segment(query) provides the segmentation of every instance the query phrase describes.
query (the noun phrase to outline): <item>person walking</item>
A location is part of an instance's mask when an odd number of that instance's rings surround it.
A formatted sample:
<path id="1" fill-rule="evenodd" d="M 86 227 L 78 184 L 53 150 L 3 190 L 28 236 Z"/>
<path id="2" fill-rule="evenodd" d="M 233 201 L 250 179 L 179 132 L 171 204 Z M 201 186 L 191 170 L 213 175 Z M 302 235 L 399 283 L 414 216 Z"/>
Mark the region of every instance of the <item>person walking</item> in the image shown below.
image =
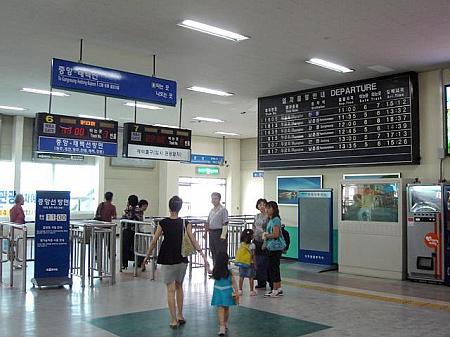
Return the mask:
<path id="1" fill-rule="evenodd" d="M 182 246 L 183 236 L 185 232 L 195 249 L 199 252 L 207 267 L 207 259 L 200 246 L 193 235 L 191 224 L 178 217 L 178 214 L 182 207 L 182 199 L 177 196 L 173 196 L 169 201 L 170 216 L 160 221 L 158 225 L 146 255 L 141 266 L 144 267 L 153 253 L 159 239 L 163 235 L 163 239 L 156 262 L 162 266 L 163 281 L 167 287 L 167 299 L 170 316 L 170 328 L 175 329 L 186 323 L 185 317 L 183 315 L 183 307 L 184 297 L 182 284 L 185 276 L 188 263 L 187 257 L 182 257 Z"/>

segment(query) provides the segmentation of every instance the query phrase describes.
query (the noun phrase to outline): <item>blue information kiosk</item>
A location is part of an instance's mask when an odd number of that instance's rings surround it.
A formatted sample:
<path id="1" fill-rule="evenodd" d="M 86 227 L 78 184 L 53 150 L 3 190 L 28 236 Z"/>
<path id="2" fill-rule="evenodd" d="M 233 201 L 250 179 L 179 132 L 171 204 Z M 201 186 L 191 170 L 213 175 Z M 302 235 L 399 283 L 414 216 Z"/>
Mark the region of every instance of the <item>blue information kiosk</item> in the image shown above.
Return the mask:
<path id="1" fill-rule="evenodd" d="M 42 287 L 55 287 L 67 285 L 72 285 L 72 280 L 69 276 L 69 266 L 70 246 L 69 237 L 70 215 L 70 192 L 66 191 L 36 191 L 36 198 L 35 237 L 35 258 L 34 277 L 32 280 L 33 286 Z"/>

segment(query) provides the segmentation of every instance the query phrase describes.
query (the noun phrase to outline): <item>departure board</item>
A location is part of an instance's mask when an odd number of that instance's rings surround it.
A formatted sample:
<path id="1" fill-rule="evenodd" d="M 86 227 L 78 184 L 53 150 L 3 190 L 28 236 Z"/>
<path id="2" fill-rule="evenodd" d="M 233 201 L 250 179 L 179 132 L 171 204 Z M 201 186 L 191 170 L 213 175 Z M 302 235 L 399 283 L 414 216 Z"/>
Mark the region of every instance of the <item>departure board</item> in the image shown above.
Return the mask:
<path id="1" fill-rule="evenodd" d="M 45 113 L 37 113 L 35 121 L 35 148 L 36 152 L 64 154 L 103 156 L 117 156 L 117 142 L 118 124 L 116 121 L 60 115 Z"/>
<path id="2" fill-rule="evenodd" d="M 272 96 L 258 99 L 258 169 L 263 170 L 330 166 L 400 164 L 418 164 L 420 160 L 419 149 L 418 74 L 410 72 L 396 75 L 382 77 Z"/>
<path id="3" fill-rule="evenodd" d="M 190 161 L 191 153 L 191 130 L 185 129 L 173 128 L 131 123 L 125 123 L 123 131 L 123 153 L 125 157 L 133 158 L 178 161 Z"/>

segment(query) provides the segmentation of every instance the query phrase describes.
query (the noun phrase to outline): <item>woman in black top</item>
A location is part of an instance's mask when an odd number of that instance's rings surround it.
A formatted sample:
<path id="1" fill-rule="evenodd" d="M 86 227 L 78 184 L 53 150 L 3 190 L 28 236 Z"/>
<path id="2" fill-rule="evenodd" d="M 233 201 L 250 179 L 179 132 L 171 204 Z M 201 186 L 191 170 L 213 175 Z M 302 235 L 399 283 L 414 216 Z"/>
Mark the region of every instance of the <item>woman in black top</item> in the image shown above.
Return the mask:
<path id="1" fill-rule="evenodd" d="M 188 258 L 181 255 L 184 226 L 186 229 L 186 233 L 194 247 L 201 255 L 205 261 L 205 266 L 207 261 L 204 253 L 192 233 L 192 226 L 177 216 L 182 206 L 182 200 L 178 196 L 174 196 L 169 200 L 170 217 L 160 221 L 156 230 L 145 258 L 142 265 L 143 267 L 147 263 L 155 247 L 160 236 L 164 236 L 158 256 L 157 262 L 162 265 L 163 279 L 167 286 L 167 295 L 168 303 L 171 319 L 170 327 L 174 329 L 181 325 L 186 323 L 183 314 L 183 297 L 184 297 L 182 285 L 185 275 L 188 262 Z"/>

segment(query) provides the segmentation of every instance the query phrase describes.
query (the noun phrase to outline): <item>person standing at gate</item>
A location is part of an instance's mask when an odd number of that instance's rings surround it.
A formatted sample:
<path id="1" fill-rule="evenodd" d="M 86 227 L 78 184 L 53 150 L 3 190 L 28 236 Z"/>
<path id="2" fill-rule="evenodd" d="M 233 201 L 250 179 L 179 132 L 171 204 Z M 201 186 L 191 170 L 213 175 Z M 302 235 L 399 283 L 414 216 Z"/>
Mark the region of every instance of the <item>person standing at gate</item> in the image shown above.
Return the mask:
<path id="1" fill-rule="evenodd" d="M 228 212 L 226 208 L 220 204 L 221 198 L 221 194 L 217 192 L 213 192 L 211 195 L 211 202 L 214 206 L 212 210 L 210 211 L 206 225 L 206 230 L 209 234 L 209 248 L 211 252 L 212 258 L 214 263 L 218 252 L 227 252 L 227 243 L 228 217 Z"/>

